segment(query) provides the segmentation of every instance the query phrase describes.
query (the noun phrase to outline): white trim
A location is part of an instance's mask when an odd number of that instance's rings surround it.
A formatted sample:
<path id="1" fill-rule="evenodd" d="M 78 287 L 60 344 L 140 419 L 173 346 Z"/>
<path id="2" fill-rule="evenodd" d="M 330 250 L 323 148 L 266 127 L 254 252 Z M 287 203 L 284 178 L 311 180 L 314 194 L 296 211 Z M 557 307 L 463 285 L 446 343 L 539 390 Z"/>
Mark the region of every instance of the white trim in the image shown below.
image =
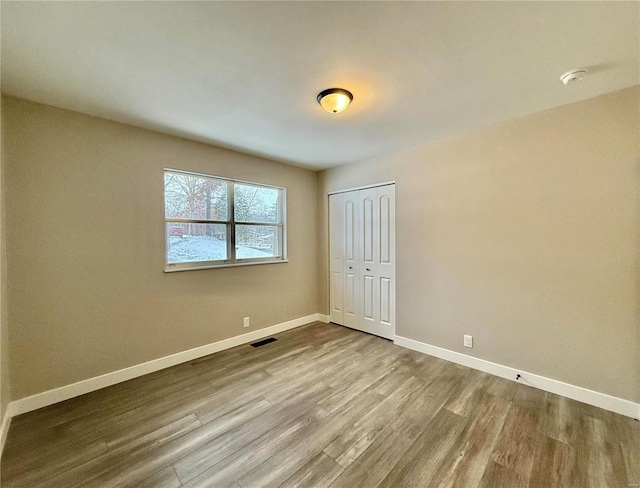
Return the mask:
<path id="1" fill-rule="evenodd" d="M 331 195 L 336 194 L 359 190 L 375 188 L 383 186 L 391 185 L 395 185 L 395 180 L 390 181 L 373 184 L 364 186 L 356 187 L 345 189 L 338 190 L 327 192 L 327 195 Z"/>
<path id="2" fill-rule="evenodd" d="M 237 267 L 255 265 L 274 264 L 283 263 L 287 263 L 290 261 L 286 259 L 280 259 L 276 260 L 254 261 L 235 263 L 229 264 L 225 264 L 202 266 L 178 267 L 170 267 L 170 265 L 167 265 L 164 270 L 165 273 L 169 273 L 187 271 L 209 269 Z"/>
<path id="3" fill-rule="evenodd" d="M 2 422 L 0 428 L 0 458 L 2 454 L 6 440 L 12 417 L 11 410 L 8 405 L 3 417 Z"/>
<path id="4" fill-rule="evenodd" d="M 325 321 L 326 316 L 316 313 L 310 315 L 209 344 L 184 351 L 95 377 L 24 398 L 11 402 L 7 410 L 11 417 L 22 414 L 103 388 L 189 361 L 240 345 L 251 342 L 310 323 L 317 321 Z"/>
<path id="5" fill-rule="evenodd" d="M 331 316 L 318 313 L 318 321 L 320 321 L 324 323 L 329 323 L 330 321 L 330 317 Z"/>
<path id="6" fill-rule="evenodd" d="M 167 172 L 180 173 L 189 176 L 194 176 L 208 178 L 213 179 L 217 179 L 255 186 L 259 186 L 268 187 L 276 189 L 286 189 L 283 187 L 270 184 L 252 181 L 243 180 L 239 179 L 220 176 L 208 174 L 195 172 L 187 170 L 176 169 L 165 167 L 162 173 Z"/>
<path id="7" fill-rule="evenodd" d="M 534 374 L 474 357 L 396 335 L 394 342 L 397 345 L 459 364 L 516 382 L 516 374 L 522 375 L 520 381 L 527 385 L 598 407 L 633 418 L 640 418 L 640 404 L 627 400 Z"/>

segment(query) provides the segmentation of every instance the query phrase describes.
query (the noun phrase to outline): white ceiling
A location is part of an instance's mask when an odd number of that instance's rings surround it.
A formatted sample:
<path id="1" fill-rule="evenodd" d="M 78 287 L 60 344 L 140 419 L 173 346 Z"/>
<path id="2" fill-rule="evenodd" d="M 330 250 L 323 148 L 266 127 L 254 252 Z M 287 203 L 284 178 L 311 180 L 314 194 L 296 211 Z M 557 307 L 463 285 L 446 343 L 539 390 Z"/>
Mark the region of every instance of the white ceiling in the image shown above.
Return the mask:
<path id="1" fill-rule="evenodd" d="M 2 2 L 2 93 L 316 169 L 326 168 L 385 153 L 637 84 L 639 76 L 639 2 L 518 2 Z M 343 87 L 353 92 L 354 100 L 349 110 L 337 115 L 326 114 L 316 102 L 317 93 L 328 87 Z M 565 87 L 557 78 L 572 68 L 587 68 L 591 74 L 581 82 Z"/>

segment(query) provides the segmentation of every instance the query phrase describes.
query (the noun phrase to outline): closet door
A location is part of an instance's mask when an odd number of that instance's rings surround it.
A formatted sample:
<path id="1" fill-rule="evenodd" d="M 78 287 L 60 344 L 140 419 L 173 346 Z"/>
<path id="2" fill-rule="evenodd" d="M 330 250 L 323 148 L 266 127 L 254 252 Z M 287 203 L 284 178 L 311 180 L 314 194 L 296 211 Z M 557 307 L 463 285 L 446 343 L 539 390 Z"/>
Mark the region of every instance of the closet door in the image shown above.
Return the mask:
<path id="1" fill-rule="evenodd" d="M 344 251 L 343 194 L 334 194 L 329 196 L 329 221 L 330 243 L 329 255 L 330 257 L 329 281 L 330 289 L 330 321 L 339 324 L 344 324 Z"/>
<path id="2" fill-rule="evenodd" d="M 395 253 L 394 184 L 360 191 L 359 196 L 361 220 L 360 231 L 360 267 L 361 285 L 360 301 L 362 306 L 361 325 L 360 330 L 387 338 L 393 339 L 395 335 L 395 266 L 394 257 Z"/>
<path id="3" fill-rule="evenodd" d="M 343 220 L 344 224 L 343 229 L 344 251 L 343 267 L 344 279 L 344 317 L 343 325 L 360 329 L 361 315 L 359 277 L 360 270 L 359 261 L 360 218 L 358 192 L 354 191 L 352 192 L 343 193 Z"/>
<path id="4" fill-rule="evenodd" d="M 378 245 L 376 253 L 376 284 L 377 320 L 376 327 L 378 335 L 391 339 L 395 337 L 395 185 L 389 185 L 376 188 L 376 203 L 378 211 L 378 224 L 377 231 Z"/>
<path id="5" fill-rule="evenodd" d="M 360 214 L 359 239 L 359 278 L 360 292 L 359 301 L 361 305 L 360 329 L 370 333 L 376 333 L 376 325 L 379 321 L 379 308 L 376 303 L 378 295 L 377 262 L 376 257 L 378 253 L 379 241 L 377 229 L 379 225 L 379 207 L 376 200 L 376 188 L 359 190 L 358 195 Z"/>
<path id="6" fill-rule="evenodd" d="M 330 251 L 330 318 L 333 322 L 387 338 L 393 339 L 395 335 L 395 231 L 394 184 L 380 187 L 329 195 Z"/>

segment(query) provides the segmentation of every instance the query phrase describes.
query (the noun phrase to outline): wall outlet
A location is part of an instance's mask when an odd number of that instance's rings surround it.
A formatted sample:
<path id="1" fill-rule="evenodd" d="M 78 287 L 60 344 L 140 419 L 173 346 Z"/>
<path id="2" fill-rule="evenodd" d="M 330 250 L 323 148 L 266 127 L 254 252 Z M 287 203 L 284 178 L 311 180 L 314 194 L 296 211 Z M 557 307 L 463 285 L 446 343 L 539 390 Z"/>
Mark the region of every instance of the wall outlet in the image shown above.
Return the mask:
<path id="1" fill-rule="evenodd" d="M 464 347 L 472 348 L 473 346 L 473 337 L 470 335 L 464 335 Z"/>
<path id="2" fill-rule="evenodd" d="M 244 317 L 243 326 L 245 328 L 251 327 L 250 326 L 250 317 Z"/>

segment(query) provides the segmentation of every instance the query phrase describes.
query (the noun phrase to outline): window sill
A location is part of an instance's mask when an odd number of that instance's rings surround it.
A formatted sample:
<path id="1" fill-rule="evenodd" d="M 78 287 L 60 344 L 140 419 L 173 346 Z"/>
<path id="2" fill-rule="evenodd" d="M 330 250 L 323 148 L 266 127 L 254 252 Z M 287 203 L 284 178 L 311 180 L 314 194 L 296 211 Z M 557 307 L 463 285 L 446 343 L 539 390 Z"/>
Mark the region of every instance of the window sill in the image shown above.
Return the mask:
<path id="1" fill-rule="evenodd" d="M 259 261 L 240 263 L 222 264 L 202 266 L 176 267 L 165 267 L 164 272 L 169 273 L 187 271 L 209 269 L 221 268 L 240 267 L 260 265 L 286 263 L 290 262 L 286 259 L 282 260 L 278 260 L 264 261 Z"/>

